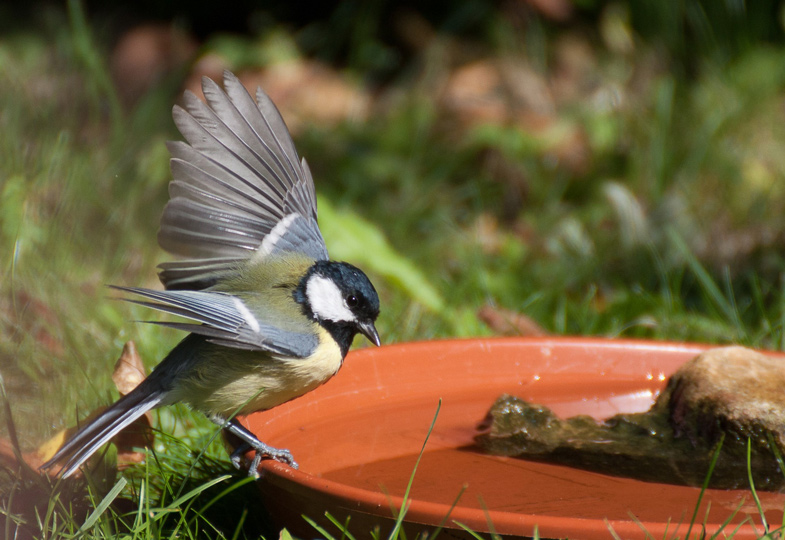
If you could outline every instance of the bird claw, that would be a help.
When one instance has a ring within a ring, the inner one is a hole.
[[[257,478],[259,478],[258,467],[264,455],[274,460],[288,465],[294,469],[298,469],[299,466],[293,457],[290,451],[286,449],[278,449],[270,446],[259,441],[258,445],[253,445],[248,443],[244,443],[237,447],[232,453],[230,457],[232,464],[239,470],[244,469],[245,454],[250,450],[254,450],[255,455],[248,466],[248,475]]]

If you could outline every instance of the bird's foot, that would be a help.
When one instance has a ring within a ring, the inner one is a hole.
[[[226,431],[243,441],[230,456],[232,462],[235,467],[239,469],[243,469],[244,455],[250,450],[254,450],[255,454],[248,468],[249,476],[258,477],[258,467],[263,457],[267,456],[279,462],[284,463],[297,470],[298,465],[294,460],[290,451],[286,449],[279,449],[268,445],[259,440],[255,435],[233,418],[227,422],[224,418],[218,415],[211,415],[209,418],[214,422],[222,427]]]
[[[263,457],[266,456],[279,462],[284,463],[295,469],[299,467],[289,450],[275,448],[257,440],[254,444],[246,442],[237,447],[230,457],[232,464],[239,470],[244,469],[244,456],[250,450],[254,450],[254,457],[248,465],[248,470],[249,476],[258,477],[258,467]]]

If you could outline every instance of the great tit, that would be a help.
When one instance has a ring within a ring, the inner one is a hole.
[[[231,457],[237,467],[246,451],[256,451],[248,471],[253,476],[263,455],[297,467],[290,451],[267,446],[235,420],[234,416],[270,409],[317,388],[338,372],[356,334],[361,333],[377,346],[381,343],[374,324],[379,312],[379,296],[367,276],[352,264],[331,261],[317,223],[316,195],[307,161],[299,159],[288,129],[275,105],[261,89],[256,90],[256,102],[232,73],[224,72],[224,90],[207,77],[201,82],[206,104],[186,90],[183,107],[173,107],[173,120],[187,142],[168,142],[172,180],[169,186],[170,199],[163,211],[158,239],[163,249],[184,259],[161,264],[159,275],[165,291],[128,287],[115,288],[138,297],[129,301],[196,321],[155,323],[190,332],[141,384],[79,430],[42,468],[47,469],[62,461],[61,477],[68,477],[114,435],[150,409],[183,401],[244,441]]]

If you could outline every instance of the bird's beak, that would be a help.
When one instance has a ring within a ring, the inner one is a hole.
[[[380,338],[378,333],[374,325],[373,321],[368,320],[368,321],[359,322],[358,326],[361,333],[368,338],[371,342],[377,346],[380,346]]]

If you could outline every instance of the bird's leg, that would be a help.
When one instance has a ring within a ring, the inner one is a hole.
[[[255,454],[248,471],[250,476],[258,476],[257,469],[261,461],[262,457],[266,455],[275,460],[286,464],[297,470],[298,465],[294,460],[290,451],[286,449],[278,449],[268,445],[259,440],[256,436],[234,419],[227,421],[220,416],[214,415],[209,418],[214,422],[230,433],[240,438],[243,442],[231,455],[231,461],[236,468],[241,468],[241,464],[242,456],[249,450],[253,449]]]

